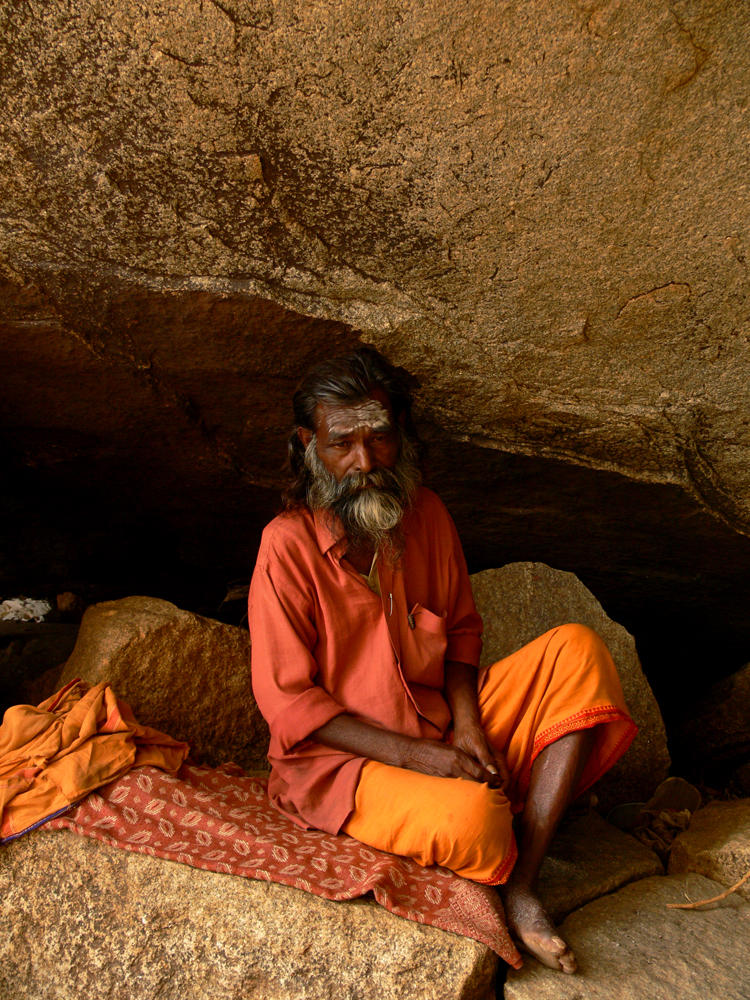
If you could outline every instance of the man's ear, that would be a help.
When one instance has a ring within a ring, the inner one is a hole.
[[[307,428],[299,426],[301,427],[297,427],[297,435],[303,446],[306,449],[312,440],[313,432]]]

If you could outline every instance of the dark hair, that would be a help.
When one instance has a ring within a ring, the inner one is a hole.
[[[315,432],[315,411],[319,403],[339,405],[356,403],[368,397],[374,388],[383,390],[389,398],[394,418],[404,433],[415,446],[420,457],[424,449],[412,419],[412,387],[417,381],[403,369],[394,367],[375,348],[362,346],[349,355],[332,358],[316,364],[302,380],[293,396],[294,428],[288,440],[288,463],[292,478],[283,495],[284,506],[289,509],[305,503],[309,474],[304,461],[304,448],[297,433],[297,427],[303,427]]]

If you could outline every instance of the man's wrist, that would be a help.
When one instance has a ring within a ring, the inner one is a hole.
[[[416,745],[419,741],[415,738],[400,734],[394,737],[394,766],[402,768],[408,768]]]
[[[455,731],[481,725],[479,715],[478,706],[473,702],[467,699],[464,703],[463,699],[452,706],[453,726]]]

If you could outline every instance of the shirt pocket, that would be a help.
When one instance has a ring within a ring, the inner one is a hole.
[[[446,618],[436,614],[419,604],[415,604],[408,616],[408,624],[404,634],[403,649],[404,653],[402,667],[406,679],[411,682],[439,689],[444,685],[444,662],[447,645],[447,633]]]

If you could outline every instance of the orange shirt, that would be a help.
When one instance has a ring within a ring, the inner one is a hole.
[[[450,710],[442,692],[445,659],[477,665],[481,648],[481,621],[475,608],[463,553],[453,522],[438,496],[422,487],[414,506],[404,517],[405,549],[396,567],[378,557],[379,597],[348,562],[342,561],[347,544],[339,526],[330,527],[328,515],[303,509],[276,517],[264,531],[250,589],[249,610],[254,695],[271,731],[269,794],[278,808],[299,824],[337,833],[353,809],[356,786],[365,759],[327,747],[310,738],[311,733],[342,712],[387,730],[424,738],[442,738],[451,723]]]

